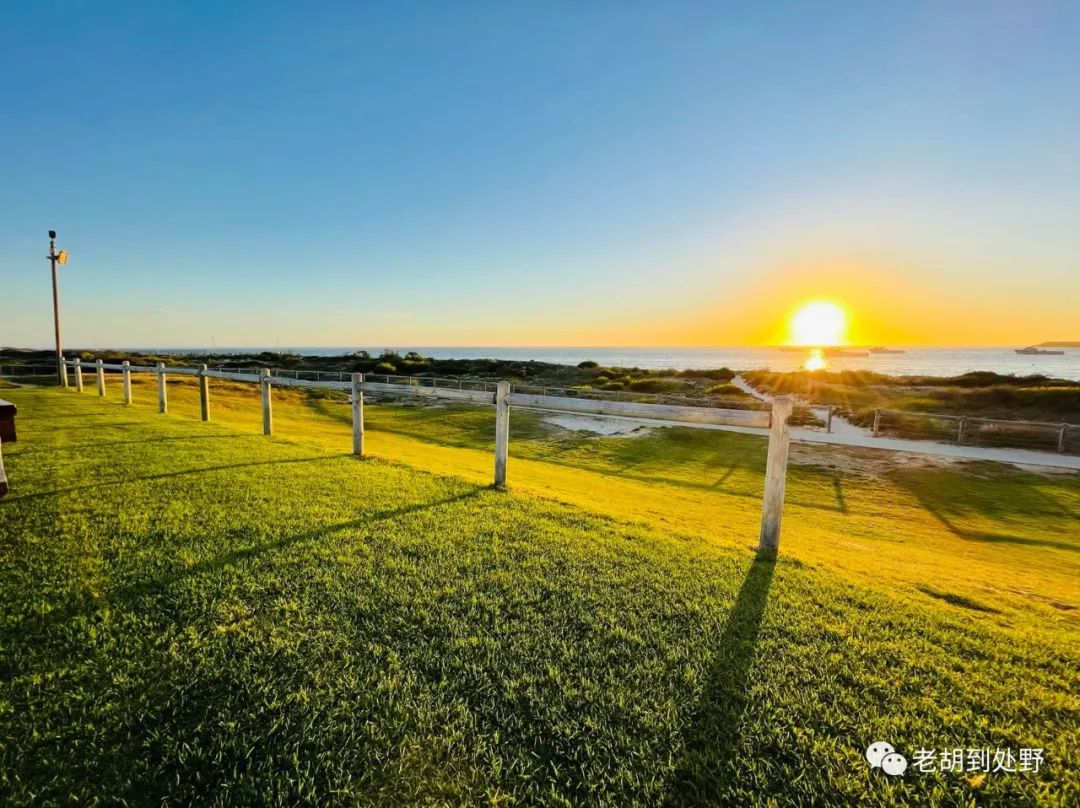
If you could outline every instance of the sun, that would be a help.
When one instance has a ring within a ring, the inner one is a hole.
[[[847,316],[843,308],[837,304],[829,301],[813,301],[804,304],[797,309],[790,319],[790,344],[802,346],[834,346],[847,344]]]

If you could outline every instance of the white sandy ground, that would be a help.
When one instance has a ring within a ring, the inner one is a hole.
[[[582,415],[562,413],[550,413],[544,416],[545,423],[574,431],[586,431],[605,436],[618,436],[651,431],[657,423],[649,423],[637,419]],[[671,425],[666,421],[662,425]]]
[[[948,461],[991,461],[1044,470],[1080,471],[1080,456],[1010,448],[962,446],[926,441],[871,436],[870,432],[834,415],[832,434],[796,427],[791,428],[791,440],[796,443],[829,445],[884,450],[936,458]],[[650,419],[625,418],[616,416],[586,416],[561,413],[551,413],[544,416],[547,423],[571,430],[585,430],[608,436],[628,435],[642,430],[678,426],[685,426],[767,436],[769,430],[761,428],[700,424],[690,425]],[[761,401],[771,401],[772,397],[758,392],[743,377],[737,376],[731,382]]]

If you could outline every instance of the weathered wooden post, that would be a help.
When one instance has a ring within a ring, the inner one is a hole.
[[[834,405],[829,405],[827,412],[827,433],[832,433],[832,424],[835,407]]]
[[[130,364],[129,360],[123,360],[122,365],[122,382],[124,402],[125,405],[132,405],[131,377]]]
[[[957,445],[963,444],[967,428],[967,422],[968,424],[967,416],[960,416],[958,423]]]
[[[263,435],[272,435],[272,408],[271,391],[270,368],[263,368],[261,376],[262,376],[260,384],[261,390],[262,415],[263,425]]]
[[[83,377],[82,373],[81,358],[76,357],[74,361],[74,372],[77,392],[82,393],[84,389]]]
[[[510,383],[506,381],[499,381],[496,390],[495,466],[494,485],[498,488],[504,488],[506,483],[506,476],[508,453],[509,431],[509,406],[507,402],[507,398],[510,392]]]
[[[1070,426],[1066,423],[1061,425],[1059,432],[1057,450],[1060,453],[1064,453],[1066,448],[1067,434],[1069,427]]]
[[[362,457],[364,453],[364,411],[363,388],[364,375],[360,373],[353,373],[351,378],[352,382],[351,394],[352,398],[353,454],[358,457]]]
[[[62,387],[67,388],[69,387],[68,373],[67,368],[67,362],[61,354],[59,368]]]
[[[168,409],[165,364],[162,360],[157,363],[158,390],[159,413],[167,413]]]
[[[210,420],[209,406],[209,393],[207,372],[208,368],[206,364],[201,364],[199,368],[198,379],[200,399],[201,415],[202,421],[207,422]]]
[[[874,409],[874,419],[872,431],[872,436],[877,437],[879,432],[881,411],[878,409]]]
[[[105,374],[103,366],[103,360],[99,359],[96,362],[97,386],[98,395],[103,398],[106,394],[105,381]]]
[[[790,441],[790,431],[788,420],[793,411],[793,399],[788,396],[779,396],[773,399],[766,469],[766,474],[758,552],[759,557],[775,556],[778,548]]]

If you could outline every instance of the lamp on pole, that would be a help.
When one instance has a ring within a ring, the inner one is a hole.
[[[67,264],[68,254],[65,250],[57,251],[55,245],[56,231],[50,229],[48,232],[50,241],[48,258],[51,264],[54,317],[55,339],[58,381],[63,386],[66,379],[66,368],[64,364],[62,352],[57,265]]]

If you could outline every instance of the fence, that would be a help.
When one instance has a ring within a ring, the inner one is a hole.
[[[982,418],[973,416],[915,412],[884,409],[875,409],[874,415],[873,435],[887,433],[901,437],[951,441],[961,445],[1009,447],[1064,452],[1080,452],[1080,426],[1060,423]]]
[[[0,364],[0,378],[21,382],[28,382],[36,384],[49,383],[57,384],[57,369],[55,363],[49,364],[33,363],[35,364]]]
[[[198,382],[201,420],[211,420],[209,380],[218,379],[259,384],[264,435],[273,433],[272,388],[276,386],[338,390],[351,394],[353,455],[364,456],[364,394],[371,394],[430,398],[495,407],[495,429],[494,485],[500,489],[506,486],[510,411],[516,409],[654,420],[697,426],[732,426],[770,429],[758,551],[763,555],[773,555],[778,547],[790,438],[789,420],[794,410],[791,398],[779,396],[767,410],[758,405],[743,409],[556,395],[541,387],[541,392],[528,392],[529,386],[514,387],[507,381],[496,382],[351,374],[346,382],[340,373],[295,371],[295,376],[273,375],[270,369],[218,370],[204,364],[197,367],[166,367],[162,361],[153,366],[106,363],[100,359],[88,364],[78,359],[64,361],[73,370],[75,390],[82,393],[86,386],[85,374],[92,371],[98,396],[106,396],[106,372],[120,372],[124,404],[133,404],[131,373],[148,373],[156,375],[159,413],[168,413],[168,375],[194,376]],[[299,378],[302,372],[316,378]],[[324,379],[321,375],[333,375],[338,378]]]

